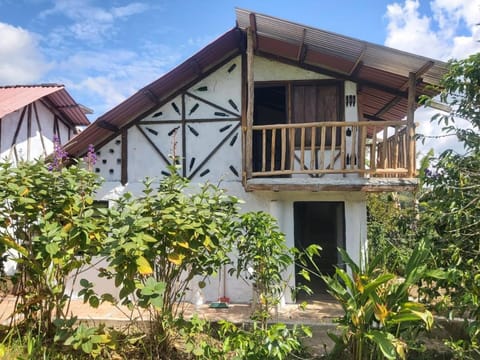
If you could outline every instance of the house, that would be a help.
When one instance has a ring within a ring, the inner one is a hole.
[[[78,133],[78,127],[84,127],[90,123],[85,114],[91,111],[76,103],[62,85],[52,84],[43,84],[39,85],[26,85],[0,86],[0,161],[9,161],[15,164],[21,161],[31,161],[42,157],[44,158],[54,150],[54,141],[65,143]],[[3,265],[5,273],[12,276],[16,270],[17,262],[9,258]],[[9,255],[14,258],[17,256],[15,250],[10,250]]]
[[[53,142],[56,137],[60,143],[65,143],[78,133],[78,127],[86,126],[90,123],[85,114],[89,110],[74,101],[63,85],[51,84],[42,84],[40,85],[28,85],[0,86],[0,159],[16,163],[21,160],[30,161],[41,157],[45,157],[53,151]]]
[[[100,117],[65,147],[68,153],[83,157],[89,144],[96,146],[98,161],[95,171],[107,180],[98,195],[102,200],[114,199],[122,191],[140,192],[142,178],[168,175],[169,153],[182,156],[182,174],[194,183],[214,182],[244,200],[243,210],[264,210],[277,218],[289,246],[305,247],[312,243],[321,244],[323,251],[319,266],[327,274],[340,262],[337,247],[343,247],[355,259],[360,260],[366,250],[366,196],[368,192],[412,190],[418,185],[415,176],[415,125],[414,114],[419,96],[436,94],[430,85],[436,85],[446,70],[446,63],[242,9],[236,9],[237,25],[167,74],[149,84],[126,100]],[[251,290],[244,282],[228,278],[219,285],[214,278],[204,292],[207,300],[216,300],[218,285],[222,295],[236,302],[247,302],[251,297]],[[291,277],[291,285],[300,280]],[[322,284],[313,284],[320,291]]]

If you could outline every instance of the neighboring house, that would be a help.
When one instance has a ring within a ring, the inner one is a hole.
[[[123,191],[140,192],[142,178],[166,175],[172,152],[182,157],[182,174],[195,183],[214,182],[246,201],[241,210],[264,210],[277,218],[289,246],[304,247],[312,243],[321,244],[323,251],[319,266],[327,274],[340,262],[337,247],[344,247],[354,259],[360,260],[366,251],[366,196],[368,192],[411,190],[417,186],[415,175],[415,132],[414,113],[419,95],[435,95],[430,85],[437,85],[446,69],[446,63],[237,8],[237,26],[220,37],[170,72],[145,87],[98,119],[66,146],[67,152],[79,157],[84,155],[90,143],[97,149],[98,162],[95,171],[107,180],[98,195],[99,199],[114,199]],[[252,292],[244,282],[229,277],[221,286],[220,293],[235,302],[249,302]],[[218,283],[215,278],[205,292],[206,300],[216,300]],[[321,291],[321,283],[313,286]]]
[[[78,133],[78,127],[83,127],[90,124],[85,114],[90,112],[90,110],[76,103],[62,85],[52,84],[42,84],[40,85],[26,85],[0,86],[0,161],[9,161],[15,164],[21,161],[30,161],[47,156],[53,152],[55,139],[60,143],[65,143]],[[3,263],[4,271],[11,276],[16,270],[16,261],[9,259]],[[13,258],[17,256],[15,250],[8,251]]]
[[[44,84],[40,85],[28,85],[0,86],[0,159],[16,163],[21,160],[30,161],[41,157],[45,157],[53,151],[53,141],[56,137],[60,143],[65,143],[78,133],[78,127],[90,125],[85,113],[89,110],[76,103],[62,85],[52,84]]]

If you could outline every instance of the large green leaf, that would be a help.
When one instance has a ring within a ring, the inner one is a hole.
[[[389,333],[376,330],[370,330],[366,335],[366,337],[376,344],[381,351],[384,357],[388,359],[395,360],[397,356],[396,349],[394,343],[396,339],[393,335]]]

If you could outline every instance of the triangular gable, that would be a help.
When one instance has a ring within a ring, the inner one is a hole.
[[[49,86],[51,85],[44,86],[41,85],[37,86],[12,86],[0,87],[0,118],[21,108],[43,97],[63,89],[63,86],[57,85]]]
[[[48,98],[52,106],[65,115],[65,120],[69,121],[72,125],[85,126],[91,124],[86,117],[84,111],[80,105],[76,103],[66,90],[63,85],[53,84],[44,84],[42,85],[26,85],[6,86],[0,87],[0,118],[1,118],[34,102],[45,97]]]

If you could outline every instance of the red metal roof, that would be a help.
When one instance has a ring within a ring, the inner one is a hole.
[[[246,32],[247,27],[253,30],[256,43],[255,53],[260,56],[271,57],[277,60],[329,75],[339,79],[350,80],[357,83],[363,106],[363,117],[367,120],[400,120],[405,116],[407,108],[407,93],[409,73],[415,73],[417,77],[416,96],[424,94],[433,95],[436,90],[429,89],[427,85],[437,85],[442,76],[446,71],[446,64],[440,61],[351,38],[241,9],[236,9],[237,27],[229,31],[167,74],[148,85],[120,104],[100,117],[79,135],[66,144],[66,150],[75,157],[85,153],[89,144],[100,145],[114,136],[120,134],[119,130],[128,126],[161,105],[171,95],[201,79],[205,72],[219,64],[230,56],[246,52]]]
[[[4,86],[0,86],[0,118],[33,102],[42,98],[46,97],[51,105],[55,107],[58,111],[64,114],[66,119],[74,125],[89,125],[90,123],[84,113],[80,105],[76,103],[66,90],[63,85],[53,84],[43,84],[39,85],[26,85]]]

